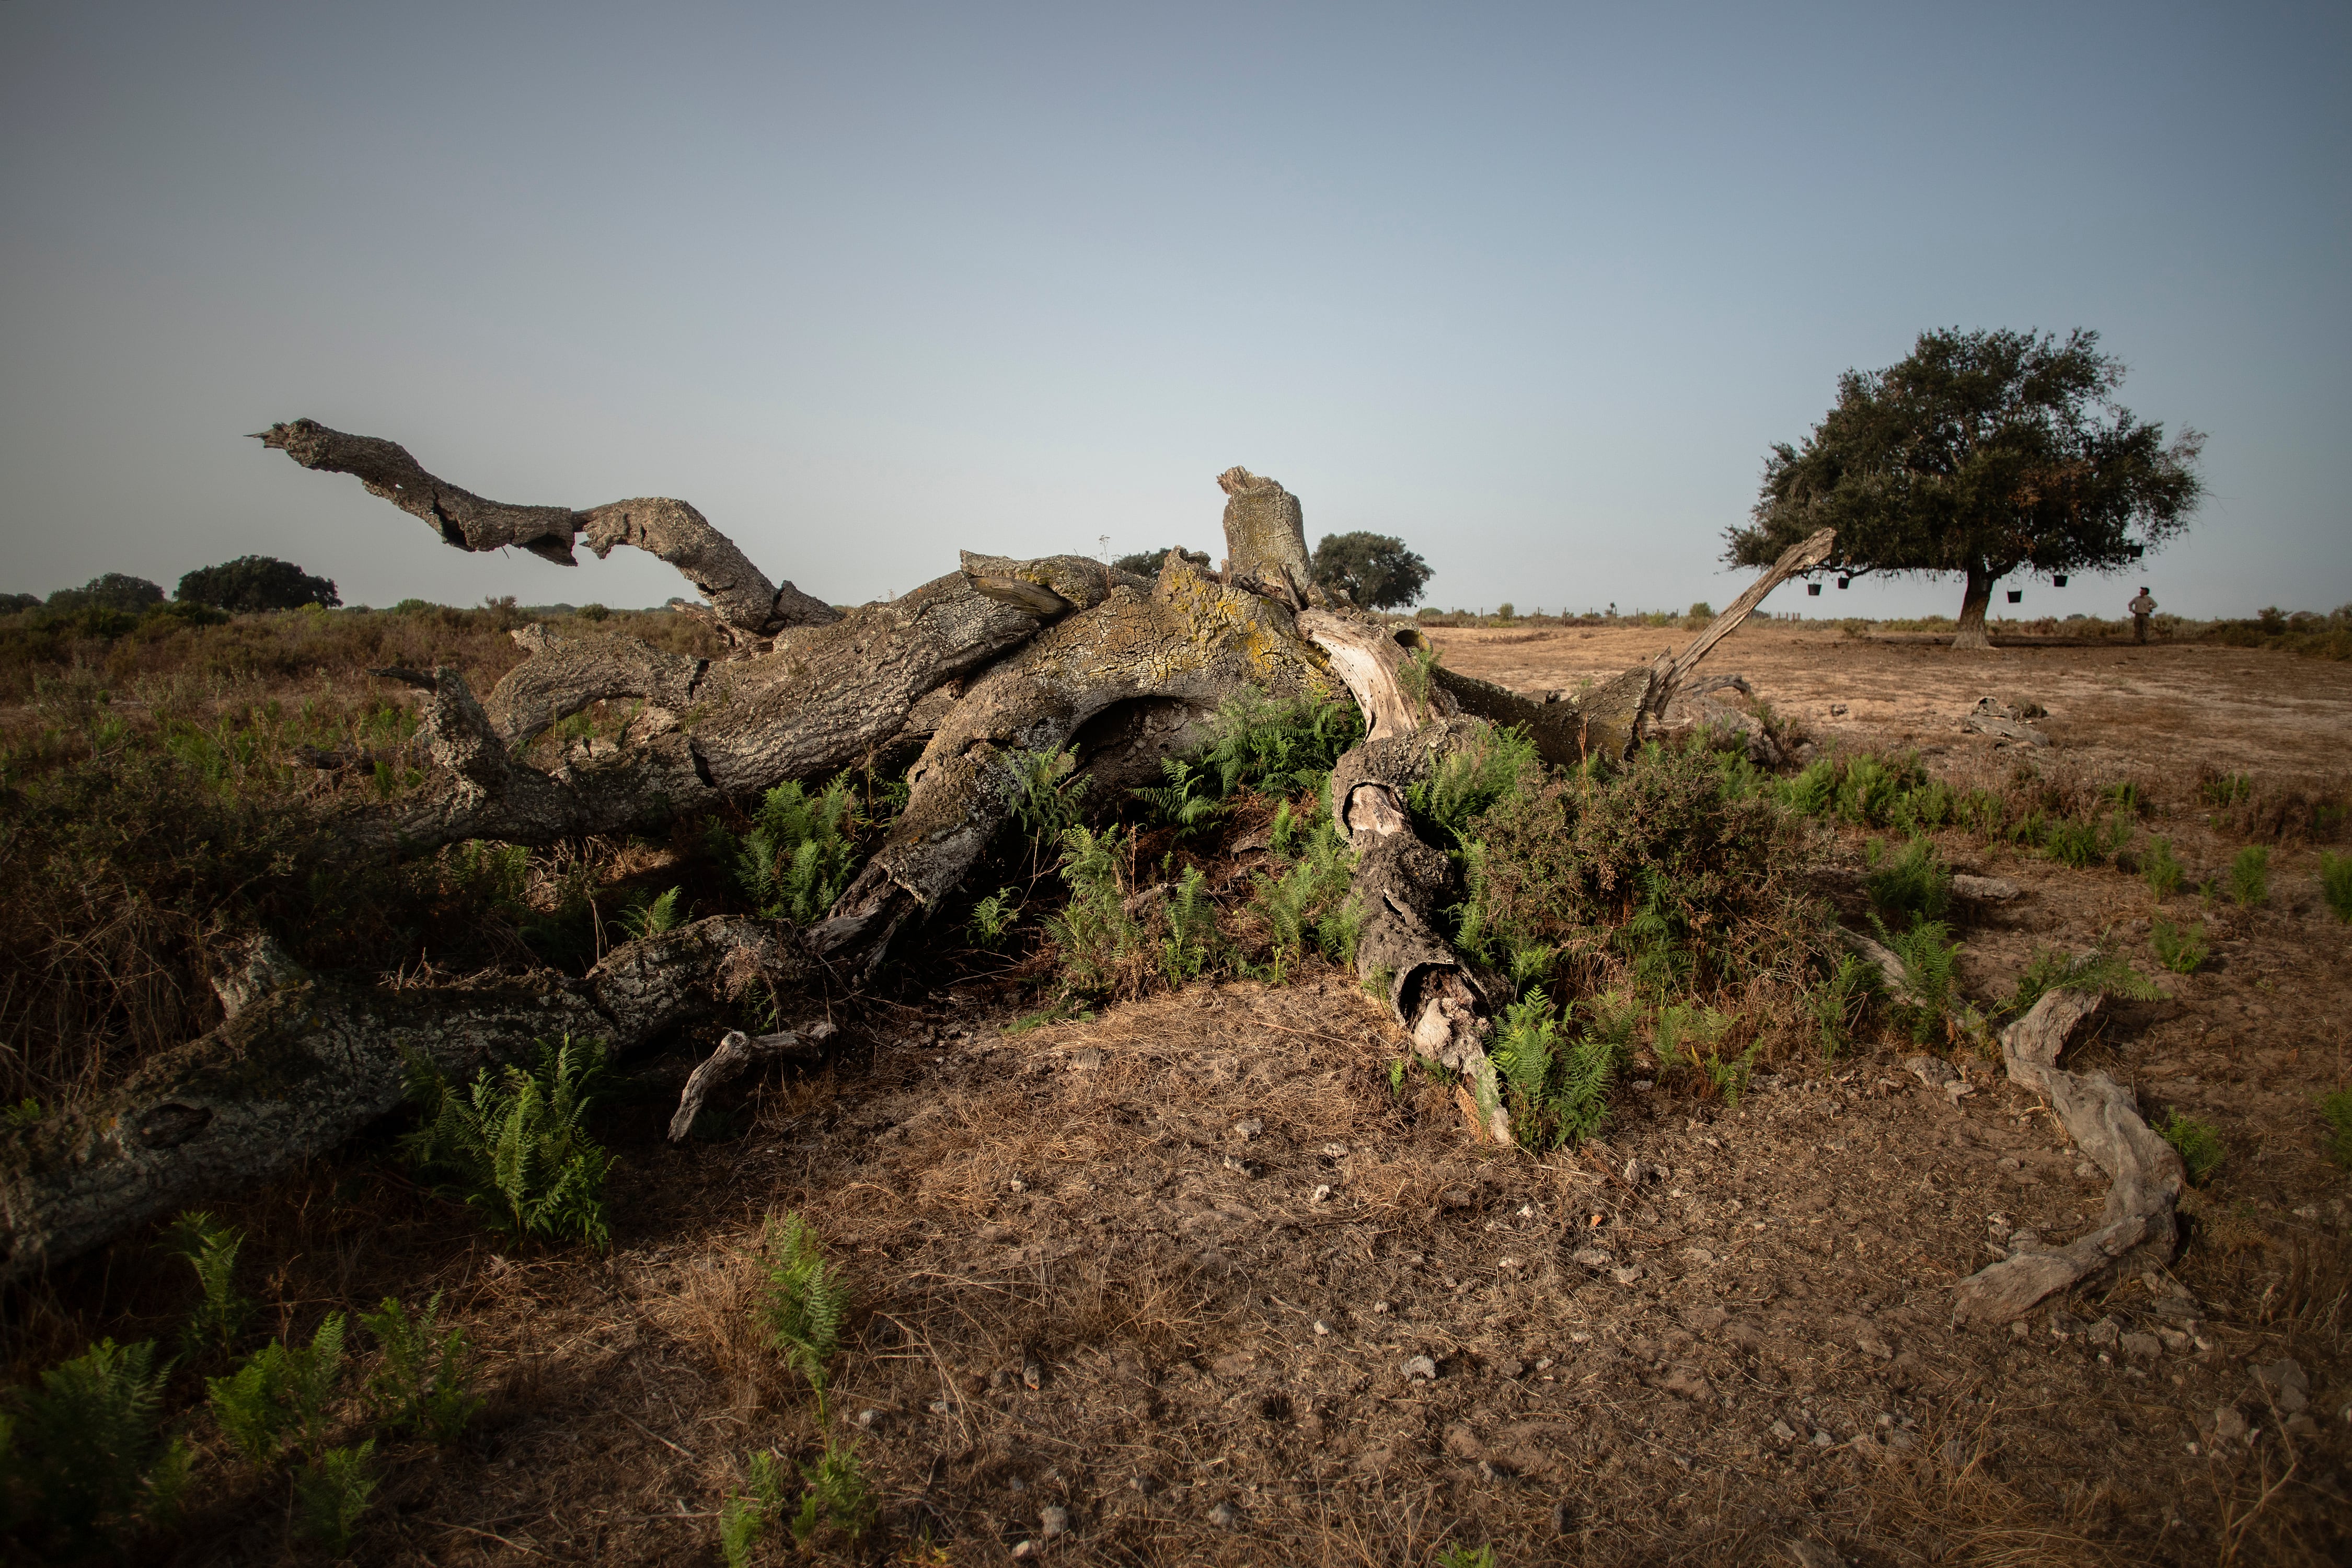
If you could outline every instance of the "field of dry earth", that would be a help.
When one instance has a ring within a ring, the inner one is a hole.
[[[717,1563],[716,1509],[754,1450],[811,1453],[811,1409],[750,1323],[761,1218],[791,1208],[809,1217],[858,1287],[860,1308],[831,1404],[856,1438],[883,1510],[874,1536],[818,1542],[834,1561],[1426,1564],[1446,1547],[1491,1546],[1498,1563],[2317,1563],[2352,1557],[2352,1356],[2345,1314],[2352,1182],[2326,1158],[2315,1097],[2352,1080],[2352,933],[2321,904],[2309,843],[2274,843],[2271,901],[2252,910],[2177,895],[2172,912],[2205,921],[2215,957],[2194,976],[2163,974],[2147,954],[2148,889],[2114,868],[2075,871],[1951,833],[1943,853],[2027,892],[1963,925],[1970,994],[2000,997],[2037,947],[2120,943],[2169,995],[2117,1006],[2082,1058],[2136,1085],[2152,1120],[2177,1107],[2218,1127],[2226,1150],[2173,1266],[2105,1283],[1990,1334],[1951,1327],[1952,1284],[2025,1238],[2071,1239],[2096,1218],[2105,1191],[2040,1104],[1966,1056],[1964,1094],[1931,1090],[1894,1051],[1767,1064],[1737,1107],[1632,1086],[1599,1141],[1540,1159],[1472,1144],[1446,1095],[1411,1073],[1391,1091],[1401,1045],[1384,1014],[1337,973],[1286,989],[1212,985],[1015,1035],[999,1001],[955,992],[860,1020],[856,1045],[820,1073],[773,1076],[737,1110],[739,1137],[672,1149],[658,1131],[689,1055],[655,1064],[619,1118],[615,1249],[510,1257],[370,1146],[229,1209],[289,1305],[440,1289],[482,1349],[494,1405],[467,1447],[394,1451],[357,1559],[366,1563]],[[1959,783],[2033,768],[2087,784],[2136,779],[2198,879],[2240,847],[2200,810],[2195,769],[2209,761],[2281,787],[2343,788],[2352,666],[2206,647],[2022,648],[1976,657],[1773,625],[1742,631],[1711,658],[1824,744],[1906,746]],[[1686,633],[1441,631],[1452,666],[1533,689],[1615,672]],[[207,1500],[180,1562],[254,1563],[289,1553],[277,1493]],[[1981,694],[2045,707],[2046,750],[1999,749],[1958,723]],[[111,1307],[164,1316],[176,1296],[125,1258]]]

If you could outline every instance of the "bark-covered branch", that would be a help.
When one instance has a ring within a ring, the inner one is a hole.
[[[600,559],[623,543],[645,551],[677,568],[698,588],[724,624],[759,636],[789,626],[824,624],[837,618],[837,612],[787,583],[777,587],[731,542],[689,504],[667,498],[637,498],[583,510],[557,506],[518,505],[491,500],[431,475],[402,447],[388,440],[338,432],[307,418],[273,426],[257,437],[307,468],[352,474],[370,491],[431,524],[447,543],[470,552],[518,547],[560,564],[575,565],[574,541],[583,535]]]
[[[264,1180],[336,1146],[401,1103],[405,1063],[414,1057],[458,1079],[522,1054],[531,1040],[564,1035],[602,1038],[623,1050],[713,1013],[729,995],[754,984],[792,992],[812,985],[815,971],[787,927],[716,917],[617,949],[581,981],[544,973],[522,978],[492,977],[442,986],[388,988],[344,982],[302,971],[264,936],[246,942],[216,985],[226,1020],[201,1038],[148,1059],[116,1089],[26,1127],[0,1131],[0,1279],[18,1279],[95,1247],[170,1210]]]

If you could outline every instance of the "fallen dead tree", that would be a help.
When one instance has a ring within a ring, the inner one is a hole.
[[[406,1055],[460,1075],[554,1033],[601,1034],[624,1049],[702,1016],[756,980],[778,1016],[777,1032],[724,1048],[697,1089],[760,1054],[813,1039],[828,996],[871,975],[902,930],[943,907],[1013,811],[1018,756],[1063,751],[1108,788],[1155,776],[1160,758],[1189,749],[1220,705],[1240,695],[1353,697],[1369,731],[1331,774],[1331,812],[1358,858],[1353,887],[1364,918],[1358,967],[1383,977],[1392,1012],[1421,1054],[1459,1074],[1474,1126],[1504,1142],[1510,1136],[1486,1052],[1495,997],[1439,928],[1453,863],[1416,833],[1404,797],[1446,755],[1496,724],[1523,726],[1548,763],[1629,755],[1703,656],[1780,583],[1828,558],[1827,530],[1790,550],[1678,658],[1663,656],[1586,693],[1534,699],[1423,662],[1410,679],[1402,637],[1327,595],[1311,578],[1299,502],[1276,482],[1235,468],[1221,476],[1228,559],[1212,574],[1172,552],[1150,581],[1076,556],[1023,561],[965,552],[958,570],[894,599],[839,613],[768,578],[689,505],[655,497],[579,510],[496,503],[436,478],[396,445],[297,420],[260,437],[306,468],[350,474],[462,550],[520,547],[567,564],[580,539],[600,553],[626,543],[674,563],[695,584],[729,648],[721,658],[687,658],[624,637],[561,637],[533,626],[515,634],[529,656],[481,698],[454,668],[379,672],[418,689],[425,783],[405,797],[341,807],[335,826],[356,849],[411,856],[468,838],[540,845],[586,833],[654,830],[689,814],[919,746],[903,812],[826,915],[802,931],[776,922],[714,921],[614,950],[587,977],[392,991],[301,973],[265,956],[234,965],[219,1030],[152,1061],[94,1104],[16,1140],[0,1169],[0,1271],[15,1277],[100,1243],[169,1208],[271,1173],[337,1142],[396,1103]],[[525,759],[532,742],[594,702],[624,698],[639,705],[619,744],[573,745],[544,767]]]

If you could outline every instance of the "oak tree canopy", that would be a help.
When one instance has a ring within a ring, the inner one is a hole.
[[[2163,425],[2144,423],[2113,399],[2126,367],[2098,349],[2098,333],[1944,330],[1922,332],[1909,356],[1880,372],[1848,371],[1840,377],[1837,402],[1800,447],[1778,443],[1769,457],[1750,526],[1728,531],[1726,560],[1739,566],[1769,563],[1791,543],[1825,526],[1837,530],[1837,552],[1828,567],[1848,576],[1874,572],[1962,574],[1965,584],[1955,648],[1986,647],[1985,616],[1995,584],[2022,567],[2055,574],[2120,570],[2183,531],[2204,490],[2196,467],[2204,437],[2186,426],[2168,443]]]

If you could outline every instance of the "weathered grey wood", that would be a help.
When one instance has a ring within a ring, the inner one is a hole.
[[[2133,1091],[2104,1072],[2074,1073],[2058,1068],[2058,1058],[2077,1029],[2096,1012],[2102,998],[2095,994],[2063,988],[2048,992],[2026,1016],[2001,1032],[2002,1053],[2010,1079],[2044,1096],[2084,1155],[2107,1173],[2112,1182],[2100,1227],[2060,1247],[2019,1253],[1963,1280],[1956,1290],[1955,1319],[1964,1323],[1987,1324],[2012,1321],[2049,1297],[2137,1253],[2168,1261],[2177,1240],[2175,1212],[2187,1175],[2179,1156],[2140,1116]]]
[[[575,565],[574,540],[583,535],[600,559],[623,543],[645,551],[679,569],[727,624],[753,634],[837,619],[833,609],[786,584],[779,589],[692,506],[668,498],[639,498],[582,510],[556,506],[523,506],[490,500],[429,474],[404,448],[391,441],[335,431],[307,418],[273,426],[256,437],[307,468],[352,474],[370,491],[431,524],[448,544],[472,552],[518,546],[558,564]]]
[[[717,1049],[692,1071],[667,1131],[669,1142],[680,1142],[688,1136],[709,1095],[763,1058],[811,1053],[836,1032],[832,1022],[822,1019],[803,1030],[776,1032],[755,1037],[736,1029],[727,1032]]]

